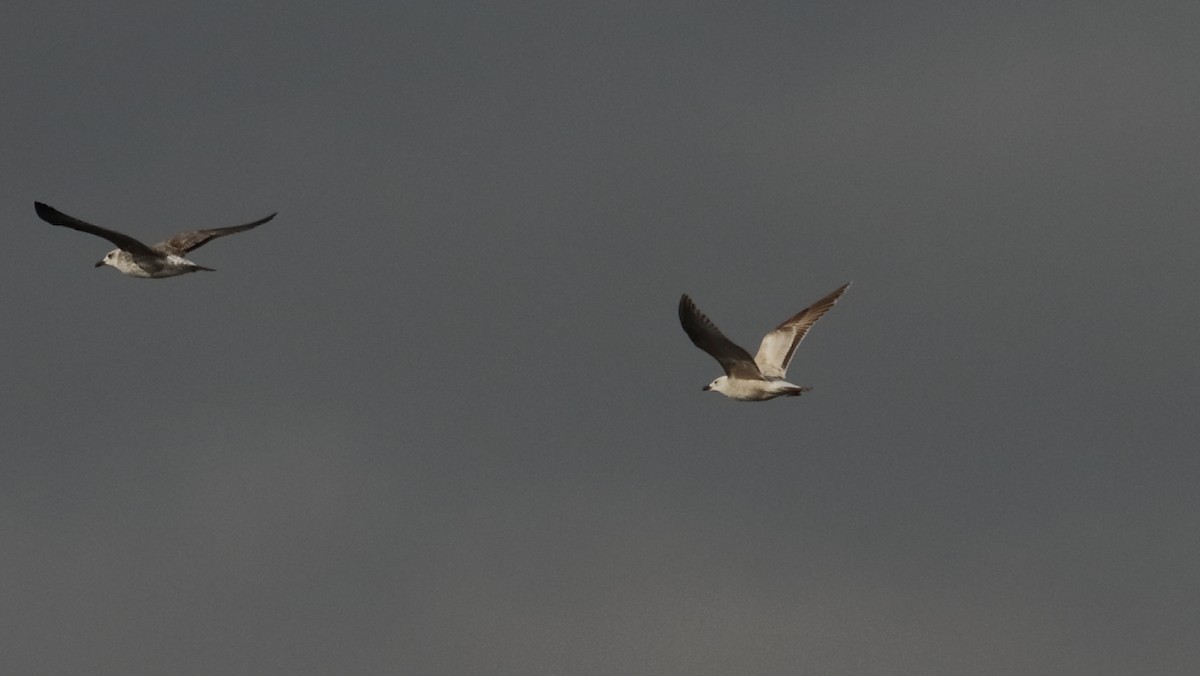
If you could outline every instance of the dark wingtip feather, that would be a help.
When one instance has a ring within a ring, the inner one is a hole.
[[[39,201],[34,201],[35,211],[40,218],[45,221],[52,224],[59,224],[55,221],[61,221],[63,214],[57,210]]]
[[[685,321],[685,318],[690,314],[690,310],[694,308],[694,304],[688,295],[685,293],[681,295],[678,306],[678,313],[681,321]]]

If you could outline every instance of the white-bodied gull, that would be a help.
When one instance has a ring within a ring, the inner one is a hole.
[[[95,267],[109,265],[128,276],[144,278],[158,278],[171,277],[198,271],[214,271],[184,258],[185,254],[216,238],[251,229],[271,220],[275,213],[254,222],[229,227],[181,232],[162,242],[149,246],[130,236],[89,223],[63,213],[41,202],[35,202],[35,211],[41,219],[51,224],[69,228],[98,236],[107,240],[118,247],[107,254]]]
[[[811,389],[785,381],[786,371],[796,348],[809,330],[838,300],[851,284],[847,283],[789,319],[764,336],[756,355],[752,358],[747,351],[730,340],[700,311],[686,294],[681,297],[678,309],[681,325],[693,343],[718,361],[726,373],[703,388],[704,391],[715,391],[733,399],[745,401],[761,401],[783,396],[798,396]]]

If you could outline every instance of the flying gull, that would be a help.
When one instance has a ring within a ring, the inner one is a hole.
[[[149,246],[130,236],[89,223],[65,214],[43,203],[34,201],[35,209],[38,216],[46,222],[102,237],[119,247],[107,253],[94,267],[109,265],[128,276],[144,278],[158,278],[171,277],[198,271],[214,271],[184,258],[184,254],[200,247],[212,239],[251,229],[271,220],[276,213],[250,223],[229,227],[181,232],[165,241]]]
[[[745,401],[761,401],[783,396],[798,396],[812,388],[798,386],[785,380],[786,371],[796,348],[809,330],[838,300],[851,284],[847,283],[789,319],[764,336],[756,355],[752,358],[747,351],[730,340],[700,311],[686,294],[681,297],[678,309],[681,325],[693,343],[718,361],[726,373],[703,388],[704,391],[716,391],[730,398]]]

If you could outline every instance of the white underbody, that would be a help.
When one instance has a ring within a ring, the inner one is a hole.
[[[158,257],[153,257],[146,256],[136,257],[128,252],[116,248],[108,254],[101,262],[106,265],[113,267],[123,274],[134,277],[143,278],[161,278],[177,276],[206,269],[180,256],[173,254],[169,254]]]
[[[726,376],[721,376],[705,389],[718,392],[732,399],[744,401],[760,401],[772,399],[781,396],[796,396],[812,388],[798,386],[782,379],[755,380],[747,379],[731,379]]]

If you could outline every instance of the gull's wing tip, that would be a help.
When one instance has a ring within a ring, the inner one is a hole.
[[[842,285],[808,308],[805,311],[811,310],[825,302],[831,301],[835,304],[854,282],[850,281]]]
[[[277,216],[278,212],[273,212],[267,216],[242,226],[232,226],[235,228],[239,227],[248,229],[254,227],[264,224],[272,220]]]
[[[35,211],[39,218],[48,223],[55,225],[73,227],[83,222],[62,212],[47,204],[39,201],[34,201]]]
[[[59,213],[57,210],[42,202],[34,200],[34,205],[35,211],[39,217],[45,220]]]

